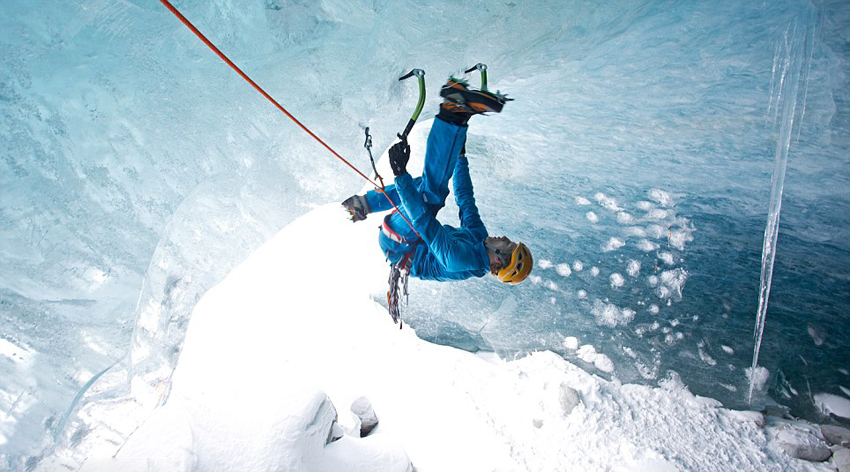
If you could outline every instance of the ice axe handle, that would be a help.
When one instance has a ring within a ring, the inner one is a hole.
[[[424,79],[425,72],[421,69],[414,69],[398,79],[400,81],[416,76],[418,80],[419,90],[419,99],[415,110],[402,133],[398,135],[400,139],[406,139],[419,116],[423,107],[426,95]]]
[[[481,90],[487,91],[487,68],[486,64],[479,63],[471,68],[465,71],[465,73],[469,73],[475,70],[479,70],[481,73]]]

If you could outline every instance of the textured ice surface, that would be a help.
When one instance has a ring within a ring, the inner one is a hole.
[[[369,168],[363,145],[363,127],[370,126],[378,153],[389,145],[408,119],[418,91],[396,77],[416,66],[427,70],[428,97],[423,118],[437,110],[437,87],[445,77],[479,61],[489,64],[490,86],[514,97],[501,114],[472,119],[467,147],[480,210],[490,232],[526,241],[537,259],[571,263],[572,275],[536,269],[531,284],[511,289],[479,281],[450,284],[413,283],[407,318],[423,338],[472,350],[492,350],[507,357],[546,348],[563,354],[562,337],[572,335],[609,356],[622,380],[651,381],[673,369],[693,391],[742,408],[741,388],[750,359],[759,262],[776,136],[772,128],[778,46],[813,6],[805,1],[591,4],[579,2],[505,2],[482,5],[440,0],[417,4],[330,1],[314,2],[187,0],[178,5],[213,41],[310,128],[361,169]],[[37,2],[10,0],[0,3],[0,239],[0,347],[10,360],[0,364],[1,459],[17,466],[51,446],[61,418],[88,415],[88,399],[125,398],[128,374],[140,405],[155,404],[166,397],[191,311],[204,293],[276,231],[313,207],[357,193],[364,183],[230,71],[157,2]],[[791,141],[770,317],[759,362],[792,385],[784,397],[776,374],[764,391],[802,416],[821,414],[807,392],[834,392],[847,383],[850,241],[847,183],[850,150],[848,3],[818,0],[818,29],[813,34],[805,113]],[[635,313],[630,323],[597,324],[596,300]],[[639,275],[611,288],[610,274],[624,272],[629,259],[641,263]],[[90,378],[119,359],[123,361],[87,392],[79,391]],[[830,334],[818,347],[806,333],[807,322]],[[450,201],[440,218],[456,225],[456,210]],[[709,366],[698,355],[701,340],[717,365]],[[615,251],[600,250],[612,238],[625,243]],[[313,258],[330,272],[341,261]],[[464,24],[464,41],[448,34]],[[341,243],[332,235],[318,234],[330,244]],[[664,280],[665,271],[689,276]]]

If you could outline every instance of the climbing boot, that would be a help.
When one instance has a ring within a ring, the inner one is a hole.
[[[489,112],[500,113],[504,105],[509,99],[503,95],[498,93],[494,93],[484,90],[471,89],[465,81],[451,77],[445,85],[441,88],[440,95],[447,101],[467,108],[467,113],[476,114]]]

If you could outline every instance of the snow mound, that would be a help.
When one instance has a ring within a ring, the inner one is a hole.
[[[421,341],[410,328],[398,329],[380,304],[387,269],[377,248],[374,224],[350,224],[336,203],[316,209],[285,228],[203,297],[194,311],[167,404],[160,408],[116,451],[90,458],[80,470],[138,470],[367,471],[442,471],[679,470],[812,470],[815,466],[769,451],[764,430],[753,416],[722,409],[716,401],[692,395],[681,382],[665,381],[660,388],[609,381],[591,374],[551,352],[539,352],[508,362]],[[347,408],[354,403],[381,419],[369,436],[359,438],[360,419]],[[316,234],[332,234],[347,244],[334,246]],[[605,357],[595,352],[592,360],[606,371]],[[579,343],[570,337],[564,341],[569,348]],[[413,281],[412,296],[428,296],[417,291]],[[578,354],[590,358],[590,348]],[[625,312],[617,309],[619,323]]]

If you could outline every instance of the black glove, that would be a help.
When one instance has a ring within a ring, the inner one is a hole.
[[[390,147],[389,154],[390,166],[395,176],[398,176],[407,172],[405,168],[410,156],[410,147],[407,142],[406,138]]]
[[[370,208],[367,200],[365,196],[354,195],[342,202],[342,206],[349,212],[352,222],[364,221],[370,212]]]

